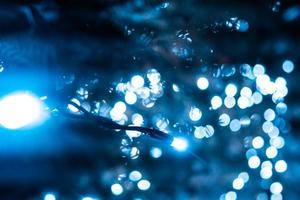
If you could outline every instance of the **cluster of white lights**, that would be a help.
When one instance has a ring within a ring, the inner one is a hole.
[[[156,99],[160,98],[163,94],[163,86],[161,82],[161,76],[159,72],[155,69],[150,69],[149,71],[148,69],[146,76],[148,80],[149,84],[149,86],[145,86],[146,81],[145,81],[144,77],[140,75],[136,75],[132,76],[131,80],[126,83],[121,83],[117,84],[116,89],[117,92],[124,94],[124,98],[125,102],[129,105],[132,105],[136,103],[140,99],[143,105],[144,106],[148,108],[153,107],[155,103]]]

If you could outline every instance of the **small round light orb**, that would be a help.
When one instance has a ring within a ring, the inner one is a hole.
[[[249,174],[246,172],[241,172],[238,176],[238,177],[243,179],[244,183],[248,182],[249,180]]]
[[[253,156],[249,158],[248,163],[249,167],[253,169],[258,168],[260,164],[260,158],[257,156]]]
[[[290,60],[285,60],[282,65],[282,69],[285,71],[283,72],[290,73],[294,70],[294,63]]]
[[[201,119],[202,115],[202,113],[200,109],[195,107],[191,107],[189,114],[190,119],[193,121],[197,121]]]
[[[265,67],[264,66],[260,64],[256,64],[253,68],[253,72],[254,76],[263,75],[265,72]]]
[[[282,184],[278,182],[275,182],[271,184],[270,188],[270,192],[274,194],[280,194],[282,192],[283,188]]]
[[[112,185],[111,188],[112,193],[117,196],[122,194],[123,193],[123,189],[122,185],[121,185],[117,183],[116,183]]]
[[[260,136],[255,137],[252,141],[252,146],[256,149],[261,149],[264,145],[264,141],[262,137]]]
[[[139,126],[143,125],[144,121],[143,116],[142,115],[138,113],[134,113],[131,118],[133,124]]]
[[[140,88],[142,88],[144,85],[144,79],[143,77],[139,75],[136,75],[131,78],[131,82],[130,82],[133,87],[137,89]]]
[[[228,126],[230,122],[230,116],[228,114],[224,113],[220,115],[219,118],[219,125],[222,126]]]
[[[120,113],[124,113],[126,110],[126,104],[124,102],[120,101],[119,100],[116,104],[115,102],[114,109],[116,109],[116,111]]]
[[[188,143],[186,139],[184,138],[177,138],[175,137],[172,142],[171,145],[173,147],[178,151],[185,151],[187,149],[188,145]]]
[[[275,169],[278,173],[282,173],[286,171],[287,169],[287,163],[283,160],[278,160],[275,164]]]
[[[252,95],[252,90],[248,87],[243,87],[240,92],[241,96],[248,98],[250,98]]]
[[[222,101],[221,97],[217,96],[213,96],[211,100],[212,109],[216,110],[217,109],[222,106]]]
[[[156,159],[161,157],[162,153],[162,150],[160,148],[154,147],[152,149],[151,147],[150,154],[151,156]]]
[[[139,189],[144,191],[149,189],[151,185],[151,184],[148,180],[144,179],[142,180],[140,180],[137,185]]]
[[[225,107],[229,108],[229,109],[234,107],[236,103],[236,101],[234,97],[226,96],[224,100],[224,103]]]
[[[44,196],[44,200],[56,200],[56,198],[54,194],[50,193],[49,193]]]
[[[268,167],[263,167],[260,172],[260,175],[262,179],[270,179],[271,178],[273,173],[272,172],[272,168]]]
[[[240,130],[241,126],[240,120],[236,119],[233,119],[230,123],[229,128],[230,128],[232,132],[236,132]]]
[[[244,186],[244,180],[241,178],[239,177],[235,179],[234,180],[232,184],[232,187],[237,190],[241,190]]]
[[[129,178],[131,181],[135,181],[135,182],[140,180],[142,178],[142,174],[138,171],[133,171],[129,174]]]
[[[275,119],[276,115],[273,109],[270,108],[268,109],[264,112],[264,117],[266,121],[273,121]]]
[[[197,81],[197,87],[201,90],[206,90],[208,88],[209,84],[208,79],[204,77],[199,77]]]
[[[277,148],[273,147],[275,146],[271,146],[267,148],[266,151],[266,156],[270,159],[275,158],[277,156],[278,152]]]
[[[237,199],[237,195],[236,192],[232,191],[228,191],[230,192],[227,192],[225,196],[225,200],[236,200]]]
[[[237,88],[236,85],[235,85],[231,83],[227,85],[225,89],[225,94],[230,97],[234,97],[235,96],[237,92]]]
[[[239,97],[237,102],[238,106],[242,109],[246,109],[249,105],[249,99],[247,97],[243,96]]]
[[[27,92],[16,92],[18,93],[13,93],[6,96],[0,100],[0,125],[8,129],[18,129],[38,124],[45,120],[47,116],[47,113],[44,106],[42,101],[37,97]]]
[[[126,92],[125,96],[125,100],[127,104],[132,105],[136,103],[137,99],[137,97],[135,93],[131,92]]]

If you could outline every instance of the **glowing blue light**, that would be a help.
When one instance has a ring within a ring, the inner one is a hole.
[[[152,157],[157,159],[157,158],[161,157],[162,153],[162,150],[160,148],[154,147],[150,150],[150,153]]]
[[[22,128],[28,126],[35,125],[41,122],[46,119],[47,115],[42,101],[37,97],[32,94],[25,92],[17,92],[19,93],[14,93],[7,96],[0,100],[0,124],[4,127],[10,129],[17,129]]]
[[[97,199],[90,197],[83,197],[82,200],[97,200]]]
[[[44,196],[44,200],[56,200],[56,198],[54,194],[50,193],[49,193]]]
[[[284,71],[284,72],[289,73],[291,73],[294,69],[294,63],[293,62],[289,60],[285,60],[283,63],[282,67]]]
[[[122,194],[123,193],[123,189],[122,185],[121,185],[117,183],[116,183],[112,185],[111,188],[112,193],[117,196]]]
[[[174,138],[171,144],[172,148],[173,147],[178,151],[185,151],[187,149],[188,145],[188,143],[186,139],[182,138]]]

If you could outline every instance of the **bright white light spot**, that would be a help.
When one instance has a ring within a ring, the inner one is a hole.
[[[227,192],[225,196],[225,200],[236,200],[237,199],[237,195],[236,192],[232,191],[228,191],[230,192]]]
[[[174,84],[173,83],[172,88],[174,92],[179,92],[180,90],[178,86],[179,85]]]
[[[283,138],[279,136],[277,137],[271,138],[270,140],[270,144],[278,149],[281,149],[285,144],[285,142]]]
[[[68,104],[68,108],[71,112],[76,113],[80,111],[76,108],[76,107],[71,104]],[[75,98],[71,99],[71,101],[72,102],[79,106],[81,105],[79,100]]]
[[[222,106],[222,100],[219,96],[216,96],[212,97],[211,101],[212,109],[215,109],[213,110],[217,109]]]
[[[271,146],[267,148],[266,151],[266,156],[271,159],[276,157],[278,153],[277,147],[276,149],[274,146]]]
[[[190,119],[193,121],[197,121],[201,119],[202,115],[202,113],[200,109],[195,107],[191,107],[189,114]]]
[[[271,184],[270,189],[271,193],[276,194],[278,194],[282,192],[283,188],[282,184],[278,182],[275,182]]]
[[[284,160],[280,160],[276,162],[275,165],[275,169],[278,173],[282,173],[286,171],[287,169],[287,164]]]
[[[114,109],[115,109],[120,113],[124,113],[126,110],[126,104],[124,102],[120,101],[116,103],[115,102]]]
[[[270,179],[271,178],[273,173],[272,172],[272,168],[268,167],[263,167],[260,172],[260,175],[262,179]]]
[[[138,89],[136,88],[142,88],[144,85],[144,78],[142,76],[136,75],[132,77],[131,80],[131,84],[134,88]]]
[[[228,108],[233,108],[235,106],[236,102],[235,98],[234,97],[226,96],[224,100],[224,105]]]
[[[233,188],[237,190],[241,190],[244,186],[244,180],[243,179],[238,177],[238,178],[235,179],[232,184]]]
[[[221,126],[225,126],[229,125],[230,121],[230,118],[228,114],[224,113],[220,115],[219,118],[219,125]]]
[[[152,149],[151,147],[150,153],[152,157],[157,159],[157,158],[161,157],[162,153],[162,150],[160,148],[154,147]]]
[[[128,137],[133,138],[139,137],[141,134],[141,132],[133,130],[126,130],[126,133]],[[132,126],[134,125],[130,125],[128,126]]]
[[[45,195],[44,200],[56,200],[56,198],[54,194],[50,193],[49,193]]]
[[[82,200],[97,200],[95,198],[89,197],[83,197]]]
[[[264,66],[260,64],[256,64],[253,68],[253,72],[254,76],[263,75],[265,72],[265,67]]]
[[[293,62],[289,60],[285,60],[283,63],[282,67],[284,71],[284,72],[289,73],[291,73],[294,69],[294,63]]]
[[[271,199],[269,200],[283,200],[283,197],[281,193],[277,194],[273,194],[271,195]]]
[[[123,192],[123,188],[120,184],[116,183],[111,186],[111,190],[114,195],[121,195]]]
[[[142,179],[144,180],[140,180],[137,185],[139,189],[145,191],[143,190],[148,190],[150,188],[151,184],[148,180]]]
[[[276,115],[273,109],[270,108],[268,109],[264,112],[264,117],[266,121],[273,121],[275,119]]]
[[[17,92],[19,93],[14,93],[6,96],[0,100],[0,124],[4,127],[10,129],[17,129],[32,125],[36,125],[46,119],[47,115],[45,108],[42,101],[37,97],[29,93],[25,92]]]
[[[135,182],[140,180],[142,178],[142,174],[138,171],[133,171],[129,174],[129,178],[131,181],[135,181]]]
[[[197,87],[201,90],[206,90],[208,88],[209,84],[208,80],[206,79],[208,78],[203,77],[199,77],[197,81]]]
[[[175,137],[172,142],[171,145],[173,147],[178,151],[185,151],[187,149],[188,145],[187,140],[184,138],[177,138]]]
[[[150,84],[158,84],[160,82],[161,78],[161,76],[159,72],[155,69],[150,69],[149,71],[148,69],[147,76],[148,80],[152,83]]]
[[[244,183],[248,182],[249,180],[249,174],[246,172],[241,172],[238,176],[238,177],[243,179]]]
[[[241,96],[248,98],[250,98],[252,95],[252,90],[248,87],[243,87],[240,92]]]
[[[136,103],[137,99],[137,97],[135,93],[131,92],[126,92],[125,96],[125,100],[127,104],[131,105]]]
[[[233,84],[231,83],[227,85],[225,89],[225,93],[227,96],[234,97],[235,96],[237,92],[237,87]]]
[[[287,109],[287,105],[285,103],[281,102],[277,104],[276,107],[276,111],[278,114],[282,114],[286,113]]]
[[[232,132],[236,132],[240,130],[241,126],[240,120],[236,119],[233,119],[230,123],[230,125],[229,126]]]
[[[242,96],[238,98],[238,102],[237,102],[239,107],[242,109],[244,109],[248,107],[249,105],[249,99],[247,97],[243,96]]]
[[[260,136],[255,137],[252,141],[252,145],[255,149],[259,149],[263,147],[264,143],[264,141],[262,137]]]
[[[258,168],[260,164],[260,158],[257,156],[253,156],[249,158],[248,163],[249,167],[253,169]]]
[[[131,119],[133,124],[139,126],[143,125],[144,121],[143,116],[141,114],[137,113],[136,113],[132,115]]]

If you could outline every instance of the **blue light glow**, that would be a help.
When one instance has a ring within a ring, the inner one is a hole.
[[[47,116],[47,112],[46,112],[42,101],[37,97],[27,92],[18,92],[16,93],[10,94],[1,99],[0,104],[0,124],[4,127],[8,129],[18,129],[32,125],[35,125],[45,120]]]
[[[188,146],[188,141],[187,143],[186,139],[182,138],[174,138],[171,144],[172,148],[173,147],[178,151],[184,151],[186,150]]]

